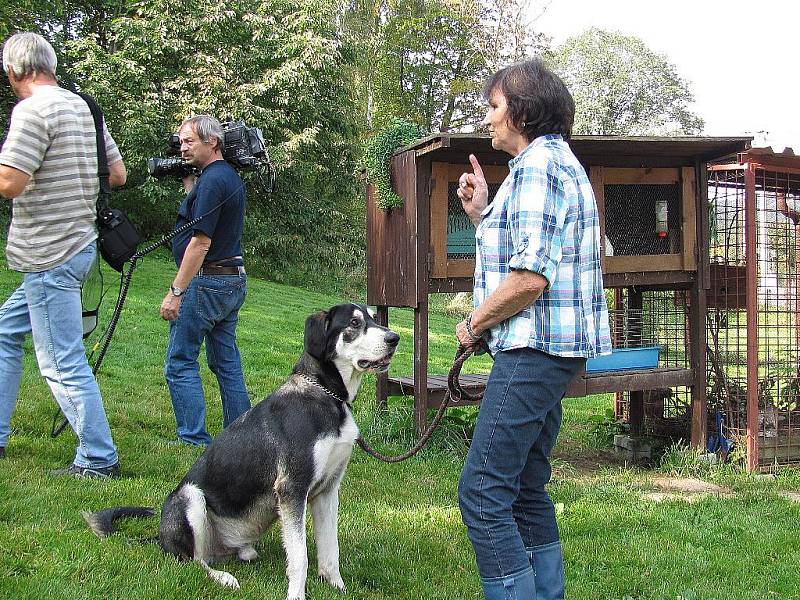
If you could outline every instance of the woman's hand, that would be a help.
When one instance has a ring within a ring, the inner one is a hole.
[[[462,206],[473,224],[477,227],[481,220],[481,214],[488,204],[488,186],[482,168],[474,155],[470,154],[469,159],[473,169],[473,173],[463,173],[459,178],[459,183],[457,194],[462,203]]]
[[[477,329],[474,323],[474,317],[475,313],[474,311],[464,320],[457,324],[455,333],[461,347],[468,350],[473,350],[481,344],[483,340],[481,336],[483,330]]]

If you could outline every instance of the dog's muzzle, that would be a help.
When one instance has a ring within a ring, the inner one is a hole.
[[[375,361],[359,360],[358,363],[358,367],[366,371],[383,372],[388,371],[394,352],[392,352],[380,360]]]
[[[388,371],[392,359],[400,339],[398,334],[388,329],[384,341],[387,347],[387,354],[383,357],[377,360],[373,361],[362,359],[357,362],[358,367],[366,371],[371,371],[380,373]]]

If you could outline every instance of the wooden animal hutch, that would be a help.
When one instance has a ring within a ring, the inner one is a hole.
[[[610,317],[615,348],[661,345],[657,368],[587,373],[573,381],[568,394],[573,397],[612,392],[625,393],[625,409],[634,433],[641,432],[645,416],[645,390],[687,389],[692,442],[705,444],[707,429],[705,405],[706,383],[705,289],[709,281],[706,162],[745,150],[750,138],[662,138],[575,136],[569,143],[590,176],[601,215],[604,285],[613,290],[614,302]],[[428,409],[439,407],[446,391],[446,375],[428,375],[428,294],[472,290],[474,263],[474,232],[455,193],[458,176],[468,168],[468,153],[474,153],[483,166],[493,194],[508,171],[508,155],[493,149],[488,136],[473,134],[434,134],[396,152],[392,160],[393,188],[404,200],[403,206],[385,213],[376,207],[372,191],[368,189],[368,303],[377,306],[379,320],[388,325],[388,307],[411,307],[414,311],[414,371],[412,376],[383,376],[378,378],[378,402],[385,402],[387,396],[413,392],[415,425],[421,430],[426,425]],[[466,390],[484,387],[486,375],[461,376]],[[676,412],[662,400],[661,413]]]
[[[722,435],[746,450],[748,470],[764,469],[779,464],[800,463],[800,296],[800,159],[789,149],[778,155],[768,148],[755,148],[738,155],[738,159],[710,165],[709,172],[711,288],[708,295],[709,412],[722,422]]]

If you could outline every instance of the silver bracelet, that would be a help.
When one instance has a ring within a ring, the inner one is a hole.
[[[466,330],[469,336],[473,342],[479,341],[482,337],[480,335],[476,335],[471,325],[471,321],[473,314],[469,313],[465,323]]]

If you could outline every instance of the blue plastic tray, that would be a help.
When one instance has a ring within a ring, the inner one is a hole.
[[[657,368],[661,346],[652,346],[650,347],[613,349],[611,354],[588,359],[585,372],[611,371],[615,371],[635,369]]]

